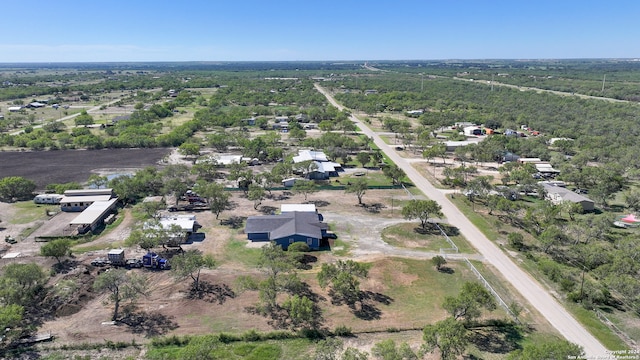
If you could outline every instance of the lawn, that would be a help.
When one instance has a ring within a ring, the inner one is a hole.
[[[326,300],[319,303],[323,310],[323,315],[329,328],[345,325],[351,328],[354,333],[371,332],[385,332],[391,329],[407,330],[412,329],[421,329],[426,325],[444,319],[447,313],[441,306],[446,296],[456,296],[465,281],[476,281],[476,277],[463,262],[451,262],[446,265],[452,270],[448,273],[437,271],[430,261],[396,258],[387,258],[372,262],[368,278],[361,280],[361,288],[369,299],[364,301],[370,311],[364,316],[354,313],[346,305],[336,306],[331,304],[331,299],[326,291],[319,288],[316,278],[317,268],[301,273],[302,278]],[[503,311],[496,311],[494,315],[505,318]]]
[[[408,222],[387,227],[382,232],[382,237],[384,241],[393,246],[404,248],[410,248],[416,250],[428,252],[438,252],[444,248],[451,248],[451,246],[440,232],[436,230],[430,229],[425,233],[421,233],[421,229],[418,223],[412,222]],[[475,251],[462,235],[455,235],[455,228],[448,229],[445,225],[443,229],[448,233],[450,238],[458,248],[460,253],[475,253]]]
[[[13,204],[16,210],[15,214],[9,221],[9,223],[14,224],[23,224],[30,223],[34,221],[42,219],[43,220],[48,218],[48,212],[52,212],[59,211],[59,206],[53,205],[36,204],[32,201],[24,201]]]

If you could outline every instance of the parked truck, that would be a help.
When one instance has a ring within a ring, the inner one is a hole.
[[[170,265],[168,259],[162,258],[157,254],[153,252],[149,252],[143,256],[142,261],[142,265],[146,268],[165,270],[170,269]]]
[[[142,260],[135,258],[128,258],[130,259],[125,258],[125,253],[124,249],[113,249],[109,251],[107,259],[109,264],[113,266],[121,267],[134,268],[138,268],[142,267]]]

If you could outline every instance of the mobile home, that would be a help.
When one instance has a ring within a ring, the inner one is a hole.
[[[60,204],[61,199],[63,198],[63,195],[57,194],[39,194],[34,197],[34,203],[39,204]]]

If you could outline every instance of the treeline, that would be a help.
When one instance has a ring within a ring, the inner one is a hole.
[[[403,75],[398,79],[394,79],[394,75],[382,75],[376,78],[370,77],[358,81],[358,90],[363,91],[369,88],[378,90],[377,94],[349,93],[341,93],[336,96],[346,107],[362,110],[372,114],[381,110],[389,112],[401,112],[414,109],[425,109],[426,111],[419,119],[423,125],[436,126],[450,126],[459,121],[466,121],[481,124],[490,121],[497,122],[501,128],[519,129],[521,125],[526,125],[549,137],[564,137],[576,139],[574,147],[576,151],[581,151],[591,160],[621,162],[636,167],[638,148],[637,137],[640,133],[640,123],[637,118],[638,106],[634,104],[614,103],[598,100],[590,100],[495,87],[492,92],[488,85],[437,78],[425,79],[422,92],[420,77],[409,78]],[[352,79],[348,83],[340,84],[348,88],[356,85]]]

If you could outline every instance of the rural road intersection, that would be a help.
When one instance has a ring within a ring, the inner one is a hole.
[[[528,300],[531,305],[547,319],[551,325],[569,341],[577,344],[583,347],[587,359],[606,358],[608,350],[592,335],[554,298],[534,279],[517,266],[498,246],[491,241],[471,223],[443,193],[437,189],[411,166],[410,162],[400,156],[374,132],[356,117],[352,114],[350,119],[357,124],[363,134],[373,139],[375,144],[399,167],[404,171],[413,184],[429,198],[441,205],[442,211],[450,224],[453,224],[459,228],[461,234],[474,246],[487,262],[494,266],[511,284],[516,289]],[[315,84],[317,90],[323,94],[331,104],[341,110],[345,109],[319,84]]]

